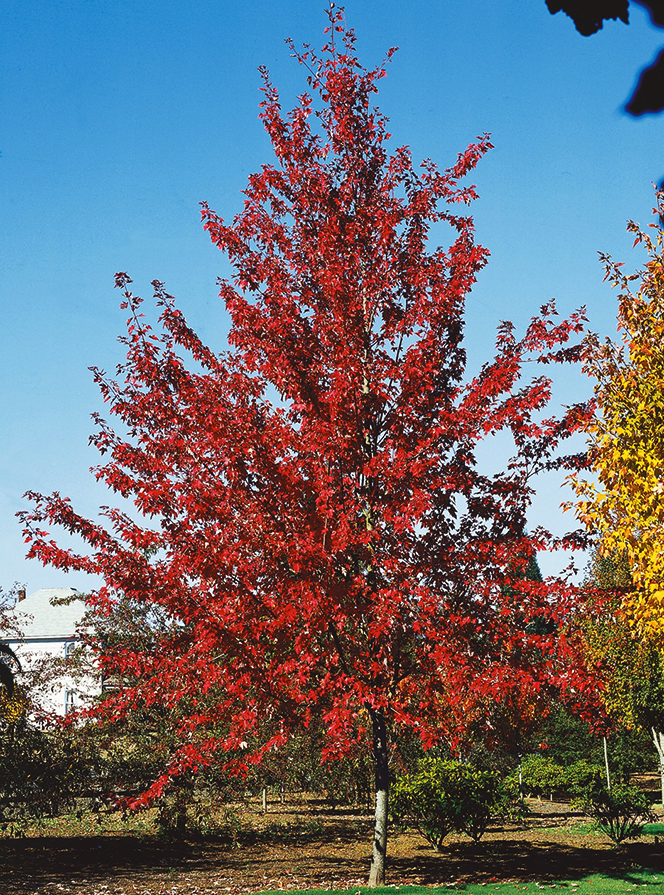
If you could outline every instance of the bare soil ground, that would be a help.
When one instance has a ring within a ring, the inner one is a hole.
[[[0,895],[201,895],[223,895],[274,889],[347,888],[366,884],[369,863],[371,816],[357,811],[327,809],[321,804],[304,801],[271,806],[265,818],[254,807],[247,810],[233,836],[202,839],[179,844],[120,830],[99,835],[32,835],[18,839],[0,839]],[[388,884],[441,885],[462,882],[575,880],[597,871],[620,877],[627,871],[645,867],[664,872],[664,845],[650,835],[617,848],[566,803],[532,802],[532,815],[521,824],[495,824],[478,845],[464,837],[448,837],[443,853],[432,850],[415,832],[394,832],[389,845]]]

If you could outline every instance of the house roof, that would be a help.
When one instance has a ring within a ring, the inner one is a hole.
[[[75,635],[77,625],[81,620],[85,611],[85,604],[81,595],[73,587],[39,589],[16,604],[9,614],[14,618],[25,640],[40,639],[66,639]],[[82,598],[65,604],[55,602],[76,595]]]

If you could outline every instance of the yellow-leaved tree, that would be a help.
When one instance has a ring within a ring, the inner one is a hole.
[[[642,637],[628,624],[621,606],[625,595],[633,591],[632,575],[625,555],[601,555],[595,551],[590,564],[587,585],[589,595],[585,612],[579,615],[578,623],[588,664],[594,667],[601,683],[601,699],[608,718],[619,728],[626,730],[640,729],[650,734],[657,753],[661,786],[661,802],[664,809],[664,653],[657,643]]]
[[[597,414],[589,425],[591,465],[595,475],[593,481],[572,476],[577,495],[576,512],[588,529],[594,533],[603,554],[625,555],[632,573],[633,586],[623,599],[623,610],[640,635],[664,648],[664,229],[664,193],[657,193],[656,222],[650,225],[650,234],[631,221],[627,229],[635,234],[635,243],[644,245],[649,255],[644,269],[635,274],[623,274],[622,265],[603,255],[606,277],[619,292],[619,339],[601,342],[595,337],[589,337],[585,368],[596,380]]]

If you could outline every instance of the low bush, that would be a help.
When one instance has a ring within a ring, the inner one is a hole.
[[[536,754],[524,756],[521,765],[521,774],[524,793],[534,796],[550,795],[565,788],[565,769],[546,756]]]
[[[584,759],[576,761],[566,768],[562,767],[547,756],[534,754],[525,756],[521,768],[523,789],[527,794],[540,797],[544,795],[552,796],[556,792],[563,793],[573,796],[582,796],[592,787],[596,788],[601,785],[603,774],[602,768]]]
[[[447,835],[453,831],[466,833],[476,842],[481,839],[492,816],[505,815],[515,812],[516,792],[513,786],[504,784],[496,771],[483,770],[451,760],[430,759],[422,761],[416,773],[402,776],[395,782],[392,792],[392,815],[397,822],[416,828],[431,845],[440,850]]]
[[[14,723],[0,725],[0,830],[19,830],[32,820],[56,816],[61,811],[74,809],[82,796],[86,796],[92,787],[96,768],[92,756],[86,751],[85,744],[75,740],[61,727],[41,728],[30,722],[24,716]]]
[[[603,786],[592,786],[585,795],[579,799],[577,803],[587,815],[593,818],[597,825],[616,845],[620,845],[624,840],[640,836],[646,823],[656,820],[650,809],[649,801],[645,793],[634,787],[626,784],[619,784],[609,790]]]
[[[571,795],[577,797],[581,796],[585,793],[594,788],[600,788],[603,784],[604,772],[603,768],[586,760],[579,760],[570,765],[565,771],[565,791]]]

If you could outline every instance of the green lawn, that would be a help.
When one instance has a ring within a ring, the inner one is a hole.
[[[333,892],[322,890],[288,891],[288,895],[393,895],[397,891],[406,895],[449,895],[456,892],[462,892],[466,895],[486,895],[492,891],[501,895],[517,895],[517,893],[528,893],[534,895],[545,890],[572,893],[580,895],[621,895],[625,893],[642,891],[646,889],[653,893],[664,892],[664,874],[642,869],[629,872],[621,878],[600,874],[588,876],[577,881],[571,881],[515,883],[463,883],[441,887],[409,886],[390,886],[383,888],[372,889],[361,887]],[[277,895],[267,892],[263,895]]]
[[[644,833],[651,835],[664,836],[664,823],[652,823],[644,825]]]

